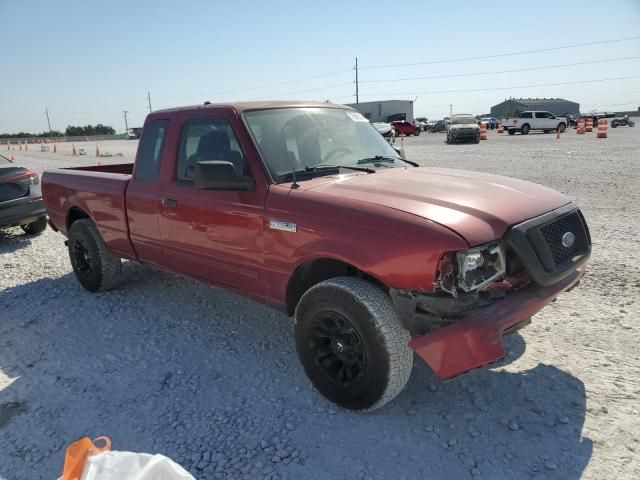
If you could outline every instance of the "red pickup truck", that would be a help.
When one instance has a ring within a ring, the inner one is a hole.
[[[526,324],[532,315],[579,282],[591,250],[589,231],[580,210],[563,195],[539,185],[495,175],[441,168],[424,168],[399,156],[362,115],[345,106],[320,103],[256,102],[169,109],[149,114],[144,125],[135,164],[82,167],[45,171],[42,186],[51,227],[67,236],[69,256],[78,281],[91,292],[117,287],[122,258],[142,262],[226,288],[260,302],[273,306],[295,317],[295,341],[300,360],[313,385],[330,400],[348,409],[367,410],[378,408],[395,397],[408,381],[415,351],[443,381],[500,360],[505,356],[502,337]]]

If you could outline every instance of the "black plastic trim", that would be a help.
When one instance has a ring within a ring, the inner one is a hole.
[[[574,204],[571,203],[557,209],[514,226],[507,232],[505,239],[510,246],[522,261],[526,269],[537,284],[545,286],[551,285],[565,278],[577,268],[585,263],[591,254],[591,240],[587,225],[580,211]],[[579,215],[586,234],[588,246],[584,253],[564,262],[559,266],[554,264],[553,258],[549,250],[543,247],[545,241],[540,232],[539,228],[548,224],[563,216],[574,212]]]

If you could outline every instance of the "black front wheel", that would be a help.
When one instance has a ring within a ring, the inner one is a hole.
[[[530,130],[530,126],[527,124],[526,124],[521,127],[521,133],[522,135],[526,135],[528,134]]]
[[[74,222],[69,229],[68,252],[74,272],[78,280],[84,288],[91,292],[110,290],[116,287],[120,278],[122,266],[120,259],[107,250],[106,246],[95,224],[90,219],[82,219]]]
[[[338,277],[318,283],[305,293],[296,308],[294,333],[298,355],[307,375],[317,390],[329,400],[345,408],[356,410],[374,410],[386,404],[398,395],[409,379],[414,356],[408,345],[410,338],[409,332],[401,325],[388,295],[376,286],[360,279],[348,277]]]
[[[47,220],[44,216],[31,223],[21,226],[22,229],[27,235],[34,236],[41,234],[46,228],[47,224]]]

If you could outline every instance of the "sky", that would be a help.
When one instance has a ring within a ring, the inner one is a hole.
[[[636,110],[640,105],[640,0],[500,2],[486,1],[433,2],[300,0],[242,1],[66,1],[0,0],[0,133],[27,131],[35,133],[49,130],[44,109],[48,109],[52,129],[64,130],[67,125],[106,124],[124,132],[123,110],[128,110],[129,127],[141,126],[149,109],[146,92],[150,92],[152,109],[209,102],[266,99],[300,99],[350,103],[355,101],[354,57],[358,57],[360,101],[392,99],[415,100],[414,115],[438,119],[453,113],[487,114],[491,106],[510,97],[560,97],[581,103],[581,110]],[[599,44],[552,50],[547,49],[603,41]],[[636,39],[607,42],[632,37]]]

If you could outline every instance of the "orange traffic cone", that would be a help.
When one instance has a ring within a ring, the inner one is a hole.
[[[582,118],[581,117],[578,121],[576,133],[581,135],[585,133],[585,120]]]
[[[597,134],[597,138],[608,138],[607,129],[608,131],[608,121],[605,119],[600,119],[598,125]]]
[[[486,123],[482,122],[480,124],[480,140],[486,140],[488,139],[487,134],[487,127]]]
[[[12,154],[11,159],[12,162],[16,160],[15,159],[13,155]]]
[[[72,155],[75,156],[77,155],[76,149],[74,143],[72,146]]]
[[[504,132],[504,128],[502,124],[500,123],[498,123],[497,129],[497,133],[502,133]]]
[[[556,131],[556,137],[559,141],[560,137],[560,128],[558,127]]]
[[[586,120],[585,131],[588,132],[592,132],[593,130],[593,119],[591,118],[587,118]]]
[[[100,157],[100,152],[98,146],[98,144],[96,144],[96,157]]]

